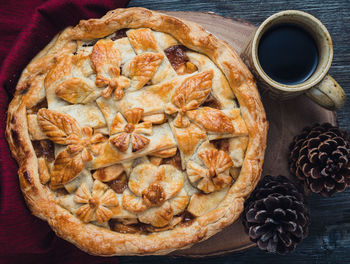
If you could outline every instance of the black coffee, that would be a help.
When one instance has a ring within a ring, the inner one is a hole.
[[[312,75],[316,68],[318,63],[318,51],[317,46],[313,38],[309,33],[299,26],[292,24],[280,24],[280,25],[273,27],[265,32],[260,40],[258,47],[258,57],[261,66],[267,75],[274,80],[280,83],[288,85],[293,85],[301,83],[307,80]]]

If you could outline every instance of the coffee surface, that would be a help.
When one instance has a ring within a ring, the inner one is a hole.
[[[312,36],[305,30],[298,25],[290,24],[281,24],[267,30],[261,38],[258,47],[258,57],[261,66],[267,75],[274,80],[280,83],[288,85],[294,85],[305,82],[314,72],[318,64],[318,51],[317,46]]]

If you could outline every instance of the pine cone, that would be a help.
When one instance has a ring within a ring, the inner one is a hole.
[[[299,192],[295,185],[283,176],[274,177],[267,175],[262,180],[245,203],[245,209],[243,215],[243,224],[252,241],[257,243],[258,247],[265,251],[283,254],[294,250],[295,246],[303,240],[308,235],[309,223],[309,211],[307,207],[304,203],[305,202],[303,194]]]
[[[305,181],[306,185],[314,192],[322,195],[328,197],[337,192],[341,192],[345,190],[346,186],[350,184],[350,147],[348,134],[336,127],[328,123],[317,124],[310,128],[305,128],[300,135],[295,137],[293,142],[290,146],[290,155],[289,160],[291,173],[296,175],[298,179]]]

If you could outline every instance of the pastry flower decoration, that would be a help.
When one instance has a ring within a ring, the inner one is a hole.
[[[187,127],[190,125],[190,121],[186,115],[188,111],[197,109],[205,100],[208,96],[210,92],[212,86],[213,70],[208,70],[190,77],[185,80],[174,92],[173,96],[171,98],[170,102],[166,104],[165,109],[165,113],[170,115],[177,114],[174,123],[175,127]]]
[[[83,205],[76,210],[76,214],[83,222],[87,223],[91,221],[96,221],[99,223],[103,223],[109,220],[113,215],[113,209],[119,206],[119,203],[116,195],[108,186],[97,180],[95,180],[91,193],[90,191],[84,182],[77,190],[74,197],[74,202],[78,203]]]
[[[92,67],[96,73],[96,78],[95,82],[96,86],[101,87],[108,86],[102,91],[101,95],[106,98],[109,98],[114,90],[115,99],[118,100],[122,99],[124,95],[123,89],[127,88],[130,84],[130,80],[124,76],[120,76],[121,56],[120,51],[114,46],[114,42],[109,39],[100,39],[93,47],[92,52],[90,56]]]
[[[134,213],[138,213],[138,218],[141,222],[149,224],[155,227],[162,227],[170,223],[174,216],[179,214],[186,208],[189,198],[186,192],[183,188],[183,173],[171,165],[164,165],[156,166],[150,163],[144,163],[135,167],[130,175],[128,186],[130,188],[124,191],[122,200],[124,208]]]
[[[207,149],[203,151],[198,153],[199,158],[202,162],[205,167],[193,161],[189,161],[187,165],[187,173],[190,181],[194,185],[199,189],[206,193],[209,193],[220,190],[227,186],[231,183],[232,179],[229,173],[229,168],[234,165],[230,157],[225,151],[214,149]]]
[[[132,152],[138,151],[146,147],[150,143],[150,139],[149,139],[142,135],[152,135],[152,122],[140,122],[141,118],[143,114],[144,110],[140,108],[135,108],[128,110],[124,113],[125,119],[123,117],[119,112],[113,120],[110,131],[111,135],[116,134],[116,136],[111,137],[110,141],[120,152],[126,152],[128,148],[131,141],[132,147]]]
[[[94,156],[99,155],[100,147],[100,143],[105,142],[105,137],[100,133],[93,134],[93,131],[91,127],[85,127],[81,128],[75,119],[68,115],[56,111],[45,109],[39,109],[37,116],[38,123],[41,129],[51,141],[57,144],[68,146],[56,156],[51,172],[51,188],[58,188],[72,180],[83,170],[84,164],[92,160]]]

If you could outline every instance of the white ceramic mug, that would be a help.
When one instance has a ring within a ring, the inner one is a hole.
[[[331,65],[333,57],[333,46],[331,37],[327,29],[318,19],[307,13],[296,10],[286,10],[275,14],[266,19],[257,29],[254,33],[249,43],[243,52],[242,57],[257,79],[259,86],[273,98],[279,100],[285,100],[290,99],[305,93],[311,99],[320,105],[328,109],[333,110],[339,109],[344,105],[346,97],[344,90],[340,86],[331,76],[327,74]],[[277,82],[268,76],[261,67],[258,57],[258,46],[261,38],[268,29],[280,24],[293,24],[301,27],[311,34],[315,41],[318,49],[318,65],[312,75],[304,82],[294,85],[288,85]]]

